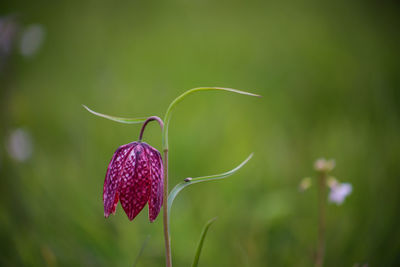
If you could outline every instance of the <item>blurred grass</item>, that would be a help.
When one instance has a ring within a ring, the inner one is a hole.
[[[0,4],[0,16],[15,14],[21,26],[39,22],[47,32],[44,43],[36,55],[26,58],[13,51],[0,75],[1,104],[0,207],[0,266],[131,266],[147,234],[152,235],[138,266],[162,266],[164,261],[161,219],[150,225],[147,219],[147,208],[131,224],[119,205],[116,215],[106,220],[103,216],[102,189],[106,167],[115,149],[120,145],[137,139],[140,126],[119,124],[95,117],[80,107],[83,103],[97,111],[122,116],[162,115],[171,101],[184,90],[199,86],[222,86],[246,90],[263,95],[261,99],[211,92],[191,96],[177,107],[170,127],[170,165],[171,187],[185,177],[206,175],[228,170],[254,150],[255,156],[241,172],[225,181],[196,185],[179,195],[172,210],[171,231],[175,266],[188,266],[192,259],[204,221],[219,215],[202,253],[201,266],[311,266],[316,237],[316,190],[298,194],[297,186],[301,178],[313,174],[312,165],[315,159],[322,156],[336,159],[337,165],[334,174],[338,179],[352,183],[354,190],[343,206],[329,206],[326,266],[351,266],[355,263],[369,262],[371,266],[398,266],[400,262],[399,199],[400,148],[399,127],[400,87],[399,65],[398,4],[394,2],[352,1],[320,2],[304,1],[153,1],[149,2],[107,1],[30,2],[14,1]],[[9,133],[20,126],[32,135],[34,149],[32,158],[22,163],[11,160],[5,147]],[[162,147],[158,127],[150,125],[144,140],[158,148]]]

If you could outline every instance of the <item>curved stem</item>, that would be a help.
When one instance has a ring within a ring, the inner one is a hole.
[[[142,139],[145,128],[150,121],[152,121],[156,120],[159,124],[161,128],[162,132],[164,128],[164,124],[162,120],[157,116],[152,116],[148,118],[147,118],[142,127],[140,132],[139,139],[139,143]]]
[[[168,199],[168,149],[164,149],[164,160],[163,169],[164,173],[163,196],[163,218],[164,238],[165,242],[166,264],[167,267],[172,267],[171,248],[170,242],[169,227],[168,209],[167,205]],[[146,127],[149,122],[155,120],[158,122],[162,130],[163,135],[164,137],[164,123],[159,117],[155,116],[150,116],[152,117],[147,118],[142,127],[140,133],[139,138],[139,142],[142,140],[143,134]]]

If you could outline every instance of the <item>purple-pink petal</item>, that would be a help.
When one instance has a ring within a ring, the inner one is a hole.
[[[149,202],[149,218],[150,222],[154,221],[158,215],[161,209],[163,202],[163,186],[164,176],[162,158],[160,154],[157,150],[146,144],[145,145],[146,153],[149,161],[150,171],[151,190],[150,195]]]
[[[118,148],[115,152],[109,164],[106,175],[103,187],[104,216],[107,217],[112,213],[114,213],[118,202],[119,188],[119,184],[121,179],[120,175],[119,175],[124,165],[127,154],[132,150],[135,145],[133,144],[128,144]]]
[[[338,205],[341,205],[344,201],[347,196],[351,194],[352,190],[352,185],[349,183],[339,183],[331,187],[331,190],[329,194],[329,201]]]
[[[108,167],[103,189],[104,212],[105,218],[114,213],[119,199],[122,206],[129,219],[132,220],[137,216],[147,203],[149,204],[149,219],[151,222],[155,220],[159,213],[163,202],[163,184],[164,178],[162,157],[157,150],[145,143],[139,142],[135,142],[119,147],[114,154]]]
[[[137,215],[144,207],[149,199],[150,191],[150,169],[145,151],[142,144],[139,143],[133,150],[128,157],[124,167],[121,173],[120,194],[120,198],[121,204],[127,215],[130,220],[133,220]]]

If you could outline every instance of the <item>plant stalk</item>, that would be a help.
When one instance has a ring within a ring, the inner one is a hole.
[[[172,267],[171,246],[171,242],[169,230],[169,223],[168,204],[167,206],[168,200],[168,149],[164,149],[164,180],[163,201],[163,217],[164,235],[165,245],[166,263],[166,267]]]
[[[163,172],[164,172],[163,196],[163,221],[164,235],[165,243],[166,263],[166,267],[172,267],[171,248],[169,229],[169,223],[168,204],[167,206],[168,200],[168,147],[163,146],[164,156]],[[166,129],[164,126],[164,122],[157,116],[152,116],[147,118],[142,127],[140,132],[139,139],[139,143],[142,140],[144,131],[148,123],[152,121],[157,121],[161,128],[163,136],[163,144],[167,143],[169,142],[164,142],[164,138]]]
[[[156,121],[158,122],[160,126],[162,131],[163,131],[164,127],[164,123],[163,122],[159,117],[155,116],[150,116],[152,117],[147,118],[145,122],[144,122],[140,132],[139,139],[138,141],[140,142],[142,140],[144,131],[148,123],[152,121]]]
[[[326,176],[327,176],[326,172],[321,172],[319,177],[318,178],[318,242],[316,255],[315,262],[315,267],[321,267],[323,266],[325,251],[325,234],[326,220],[325,216],[326,206],[326,194],[327,190],[326,185]]]

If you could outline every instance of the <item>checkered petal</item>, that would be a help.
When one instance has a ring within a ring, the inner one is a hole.
[[[144,149],[143,143],[138,143],[128,156],[121,173],[120,194],[120,198],[121,204],[129,219],[133,220],[144,207],[148,201],[150,193],[150,168],[145,148]]]
[[[118,148],[115,152],[108,166],[104,183],[103,188],[103,196],[104,212],[104,216],[107,217],[112,213],[115,213],[116,207],[118,202],[119,194],[119,187],[121,179],[120,173],[125,163],[127,156],[133,149],[137,145],[134,143],[124,145]]]
[[[103,190],[104,213],[106,218],[115,211],[119,199],[122,206],[129,219],[132,220],[137,216],[147,203],[149,204],[149,219],[152,223],[159,214],[163,200],[163,184],[164,180],[163,165],[161,154],[156,149],[145,143],[141,142],[135,142],[122,146],[116,150],[108,167],[104,184]]]
[[[161,207],[163,203],[163,185],[164,179],[163,164],[161,154],[155,149],[149,145],[145,144],[144,145],[149,162],[150,172],[151,190],[148,205],[149,203],[149,218],[150,222],[153,222],[159,214]]]

